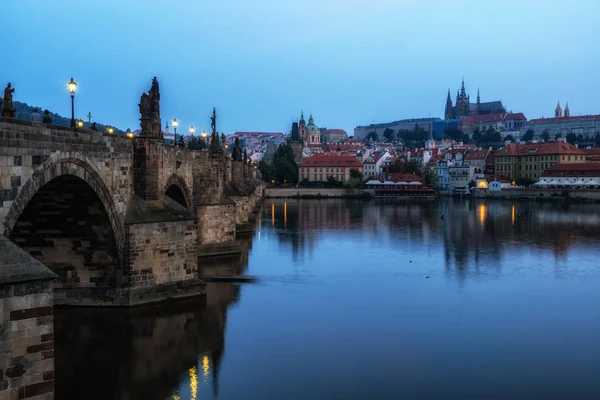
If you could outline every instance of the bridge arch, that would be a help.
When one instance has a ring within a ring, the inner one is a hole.
[[[177,174],[172,174],[167,181],[164,193],[169,197],[187,209],[191,212],[193,212],[193,206],[191,192],[188,186],[183,178]]]
[[[8,237],[57,273],[60,277],[56,287],[71,290],[84,287],[113,287],[122,276],[123,244],[125,240],[124,226],[115,204],[110,190],[104,182],[99,171],[89,159],[78,153],[55,153],[38,168],[21,188],[6,217],[3,234]]]

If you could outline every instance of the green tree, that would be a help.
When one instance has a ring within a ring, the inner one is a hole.
[[[568,133],[566,137],[566,141],[570,144],[574,145],[577,141],[577,136],[573,133]]]
[[[275,152],[273,158],[273,164],[275,171],[275,179],[279,182],[297,182],[298,176],[298,167],[295,161],[295,156],[291,145],[285,143],[280,145]]]
[[[507,141],[514,142],[515,140],[513,136],[511,135],[507,135],[504,140]]]
[[[363,174],[358,169],[354,168],[351,168],[349,172],[350,178],[362,180],[363,178]]]
[[[417,160],[413,159],[411,159],[406,165],[404,173],[414,174],[417,175],[422,176],[423,172],[422,171],[422,166]]]
[[[472,140],[476,143],[478,144],[482,142],[483,140],[483,136],[479,131],[475,131],[472,136]]]
[[[328,176],[327,180],[328,184],[332,187],[334,187],[338,185],[338,180],[333,176]]]
[[[434,189],[437,189],[439,181],[439,177],[433,168],[426,168],[424,172],[423,173],[423,178],[425,182],[426,185]]]
[[[275,180],[275,169],[273,165],[263,160],[261,160],[258,165],[258,168],[264,181],[269,183]]]
[[[550,132],[547,130],[545,130],[542,135],[543,139],[547,142],[549,140],[550,136]]]
[[[595,145],[598,147],[600,147],[600,132],[597,132],[595,138]]]
[[[500,133],[493,129],[490,129],[484,133],[484,141],[488,143],[494,143],[501,142],[502,138]]]
[[[562,138],[562,134],[561,133],[557,133],[555,136],[555,140],[557,140],[561,138]]]
[[[459,129],[454,127],[451,127],[446,129],[445,133],[445,137],[451,139],[459,141],[462,140],[463,136],[463,132]]]
[[[521,140],[525,142],[528,142],[532,140],[535,133],[534,130],[530,129],[529,128],[523,136],[522,136]]]
[[[367,140],[378,141],[378,133],[377,135],[376,131],[373,131],[369,133],[366,138]]]
[[[386,139],[388,142],[392,142],[394,139],[394,133],[393,129],[389,128],[386,128],[383,134],[383,135]]]
[[[188,149],[195,150],[201,150],[207,148],[207,144],[205,140],[202,138],[198,136],[193,136],[187,143],[187,145]]]

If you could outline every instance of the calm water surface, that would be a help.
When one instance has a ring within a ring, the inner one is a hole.
[[[56,399],[439,399],[499,399],[600,398],[600,206],[442,200],[429,202],[316,200],[266,201],[254,236],[241,240],[244,250],[242,257],[203,263],[203,275],[249,274],[260,278],[258,283],[240,285],[209,283],[207,305],[195,301],[129,310],[59,310],[56,314]]]

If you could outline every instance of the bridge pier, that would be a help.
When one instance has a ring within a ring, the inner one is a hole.
[[[54,388],[54,371],[53,302],[52,281],[56,275],[5,237],[0,234],[0,399],[24,399],[40,395],[52,395]]]

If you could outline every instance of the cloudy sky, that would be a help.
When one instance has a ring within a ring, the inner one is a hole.
[[[509,110],[524,112],[528,118],[550,116],[558,100],[569,102],[573,114],[600,113],[600,0],[502,0],[303,0],[113,0],[93,1],[71,0],[5,0],[0,2],[0,26],[3,34],[0,67],[0,86],[11,80],[16,89],[15,98],[69,116],[70,104],[65,84],[72,75],[79,84],[76,100],[76,117],[83,117],[91,110],[95,120],[125,128],[137,129],[139,95],[149,87],[152,76],[160,78],[163,120],[177,118],[184,129],[192,123],[198,130],[209,129],[211,108],[218,107],[220,131],[287,131],[302,109],[314,114],[316,125],[351,130],[357,125],[415,117],[442,116],[448,88],[455,95],[463,75],[473,99],[480,86],[482,101],[502,100]]]

